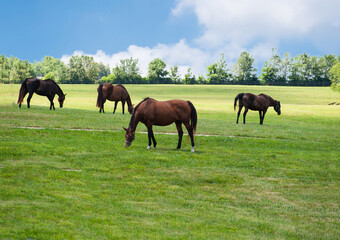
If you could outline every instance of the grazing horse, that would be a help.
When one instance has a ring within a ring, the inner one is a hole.
[[[126,147],[129,147],[135,138],[135,131],[139,122],[144,123],[148,130],[148,139],[149,141],[147,149],[150,149],[152,139],[154,148],[155,148],[157,144],[153,133],[152,126],[155,125],[160,126],[164,126],[169,125],[175,122],[178,132],[179,137],[178,142],[177,149],[181,148],[182,137],[183,135],[182,122],[187,130],[191,139],[192,150],[190,151],[194,152],[194,137],[196,129],[197,123],[197,113],[195,108],[190,101],[179,100],[159,101],[155,100],[151,98],[146,98],[138,104],[135,108],[132,114],[129,125],[128,129],[124,128],[126,141]]]
[[[115,113],[117,106],[118,102],[121,101],[122,103],[122,113],[124,114],[125,101],[128,105],[128,110],[130,114],[132,114],[133,108],[130,97],[128,92],[124,86],[120,84],[116,85],[115,86],[110,83],[101,83],[97,89],[98,93],[97,101],[97,105],[96,106],[100,108],[99,112],[103,111],[104,114],[104,104],[106,101],[106,99],[111,101],[115,101],[115,105],[114,108],[113,113]]]
[[[35,78],[26,78],[21,85],[21,87],[19,93],[19,97],[17,103],[19,104],[19,108],[21,108],[21,104],[23,100],[27,93],[29,93],[29,95],[27,99],[27,107],[30,108],[30,101],[32,97],[33,93],[35,93],[42,96],[46,96],[49,99],[50,103],[50,110],[51,110],[53,106],[54,111],[55,109],[53,101],[56,93],[59,97],[58,100],[61,108],[63,107],[63,103],[65,99],[66,93],[65,95],[59,86],[54,80],[50,79],[43,80]]]
[[[236,96],[236,97],[234,101],[234,111],[236,108],[237,100],[239,100],[239,109],[237,115],[237,119],[236,123],[238,123],[239,117],[241,110],[244,105],[245,109],[243,115],[243,121],[244,125],[246,123],[245,119],[247,113],[249,109],[252,110],[259,111],[260,121],[261,126],[263,123],[264,118],[267,111],[268,107],[273,106],[275,111],[280,115],[281,113],[281,108],[280,101],[275,100],[269,96],[264,94],[255,95],[250,93],[241,93]]]

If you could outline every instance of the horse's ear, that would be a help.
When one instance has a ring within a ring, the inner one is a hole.
[[[66,96],[68,94],[66,93],[63,95]]]
[[[122,128],[126,131],[128,130],[124,127]]]

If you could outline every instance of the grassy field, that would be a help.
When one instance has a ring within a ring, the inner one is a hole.
[[[198,122],[196,142],[196,153],[191,153],[190,143],[184,138],[181,150],[176,150],[177,135],[161,134],[165,132],[177,133],[175,125],[154,128],[158,149],[146,150],[147,140],[146,127],[142,124],[138,125],[136,139],[130,148],[126,148],[123,127],[127,127],[131,115],[121,113],[121,103],[113,116],[113,102],[105,103],[106,114],[100,114],[95,106],[97,94],[95,85],[60,85],[67,94],[63,109],[49,110],[49,102],[46,97],[34,95],[31,102],[31,109],[27,109],[25,101],[21,110],[16,104],[20,85],[0,85],[0,239],[215,239],[340,239],[340,105],[327,105],[334,102],[340,103],[340,94],[333,92],[328,88],[248,86],[187,86],[165,85],[125,85],[135,105],[145,97],[152,97],[158,100],[183,99],[192,101],[198,111]],[[259,116],[257,112],[248,112],[246,125],[236,123],[236,113],[233,108],[234,97],[240,92],[265,93],[282,102],[282,115],[278,116],[271,107],[268,111],[263,126],[259,125]]]

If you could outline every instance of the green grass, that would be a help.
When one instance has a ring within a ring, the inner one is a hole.
[[[34,95],[31,102],[31,109],[26,109],[26,101],[20,110],[15,103],[18,97],[19,85],[0,85],[0,239],[160,239],[340,239],[339,187],[340,181],[340,105],[327,105],[333,102],[340,103],[340,95],[327,88],[246,86],[218,86],[126,85],[134,105],[148,96],[161,100],[177,98],[191,100],[198,111],[198,123],[197,134],[209,134],[215,136],[196,136],[196,153],[191,153],[190,145],[184,137],[181,151],[176,149],[177,135],[156,134],[157,149],[146,150],[147,140],[146,128],[142,123],[137,127],[136,139],[130,148],[126,148],[123,127],[129,124],[130,114],[121,115],[121,104],[113,116],[113,102],[105,103],[106,114],[99,114],[96,106],[96,85],[61,85],[62,89],[67,93],[64,108],[50,112],[48,98]],[[263,126],[259,125],[259,113],[250,111],[247,116],[247,125],[235,124],[236,116],[233,107],[234,96],[240,92],[266,93],[282,103],[282,115],[278,116],[271,107],[265,118]],[[176,127],[172,125],[168,127],[155,127],[156,132],[176,132]]]

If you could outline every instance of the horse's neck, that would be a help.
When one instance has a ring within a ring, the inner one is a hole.
[[[139,119],[138,113],[134,112],[132,116],[131,117],[130,121],[129,128],[133,129],[133,131],[135,131],[140,120]]]
[[[132,107],[132,103],[130,97],[131,96],[128,96],[127,103],[128,107]]]
[[[64,96],[63,92],[59,86],[60,85],[56,84],[56,94],[60,97]]]
[[[269,106],[274,106],[275,107],[276,106],[276,102],[273,98],[269,97],[268,98],[269,102]]]

